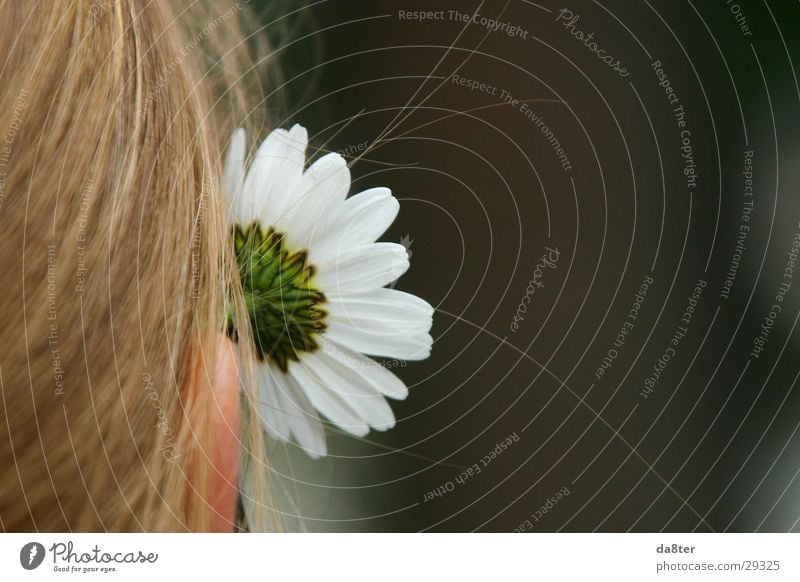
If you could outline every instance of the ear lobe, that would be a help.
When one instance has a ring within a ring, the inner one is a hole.
[[[210,481],[209,490],[211,513],[210,530],[216,532],[230,532],[234,530],[239,489],[238,490],[241,455],[240,430],[241,424],[241,404],[239,394],[239,375],[236,356],[233,345],[227,337],[220,336],[217,346],[216,363],[213,388],[215,400],[211,407],[213,438],[214,443],[209,474]]]

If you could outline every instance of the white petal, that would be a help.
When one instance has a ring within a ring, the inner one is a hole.
[[[318,458],[327,454],[327,448],[324,427],[320,418],[304,392],[291,375],[286,375],[288,391],[285,395],[290,405],[289,409],[290,415],[290,425],[291,431],[298,445],[302,448],[313,458]]]
[[[321,234],[327,231],[340,211],[350,186],[350,173],[345,161],[339,154],[331,153],[324,156],[311,165],[303,175],[292,197],[292,203],[275,224],[277,230],[286,233],[287,241],[293,248],[308,249]]]
[[[366,424],[378,430],[386,430],[395,426],[394,414],[385,399],[365,377],[358,373],[356,368],[343,360],[331,355],[324,349],[312,356],[304,359],[304,364],[321,378],[325,378],[328,389],[344,399]]]
[[[432,325],[432,318],[428,317],[418,318],[409,321],[394,319],[378,319],[362,317],[354,317],[350,315],[332,315],[326,318],[327,325],[333,325],[345,327],[349,329],[362,331],[370,335],[397,336],[412,336],[429,333]]]
[[[340,211],[328,231],[316,237],[310,251],[311,262],[321,261],[352,246],[374,242],[385,232],[395,219],[399,210],[399,203],[388,188],[374,188],[355,195],[345,200]]]
[[[407,251],[402,245],[391,243],[372,243],[351,248],[324,262],[318,263],[317,282],[323,292],[334,294],[353,293],[371,291],[387,284],[401,276],[409,267]]]
[[[320,377],[315,370],[307,365],[307,360],[314,360],[317,354],[311,354],[298,362],[292,362],[289,367],[289,372],[307,396],[312,405],[332,422],[344,430],[358,436],[365,436],[369,430],[368,426],[353,409],[345,399],[328,388],[327,382],[328,378]]]
[[[242,214],[239,218],[243,224],[259,219],[265,225],[272,225],[293,203],[292,197],[296,190],[302,176],[308,139],[306,129],[299,125],[295,125],[288,131],[279,128],[271,132],[260,146],[246,176],[243,189]]]
[[[240,189],[242,188],[244,177],[244,160],[246,153],[246,131],[240,127],[233,135],[229,144],[224,167],[224,178],[225,198],[231,211],[235,207],[241,194]],[[231,212],[231,218],[238,218],[238,212]]]
[[[381,330],[376,331],[361,329],[335,320],[331,320],[325,333],[326,337],[330,340],[359,352],[375,356],[401,359],[406,360],[419,360],[427,358],[430,354],[432,339],[429,333],[401,334],[394,333],[390,326],[385,331]]]
[[[427,302],[413,295],[401,291],[385,288],[380,288],[366,293],[352,294],[344,294],[328,297],[329,301],[326,305],[330,321],[335,321],[374,333],[382,331],[395,334],[409,334],[426,333],[431,329],[433,309]]]
[[[381,364],[362,354],[323,338],[322,348],[327,354],[348,365],[378,392],[393,399],[402,400],[408,396],[408,390],[403,381]]]
[[[289,375],[264,364],[259,370],[259,394],[262,419],[267,432],[274,438],[288,442],[293,435],[297,443],[313,458],[318,458],[327,454],[324,428],[320,419],[305,394]]]
[[[290,432],[285,410],[285,406],[279,392],[278,378],[267,365],[261,365],[257,371],[259,390],[259,402],[262,421],[269,434],[276,438],[286,441],[290,439]]]

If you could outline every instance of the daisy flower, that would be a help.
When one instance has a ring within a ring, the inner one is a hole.
[[[395,220],[400,205],[387,188],[373,188],[347,198],[351,177],[344,159],[336,153],[324,155],[304,170],[308,137],[305,128],[295,124],[290,130],[276,129],[263,141],[248,169],[245,165],[246,136],[240,128],[232,138],[225,166],[225,186],[235,250],[255,345],[260,411],[266,431],[274,438],[294,442],[314,458],[327,454],[323,418],[351,434],[364,437],[370,429],[385,430],[394,427],[395,417],[385,398],[404,399],[409,392],[402,381],[370,356],[408,360],[426,359],[431,349],[432,306],[416,296],[386,287],[409,268],[407,251],[402,245],[376,241]],[[228,333],[238,342],[237,332],[231,320]]]

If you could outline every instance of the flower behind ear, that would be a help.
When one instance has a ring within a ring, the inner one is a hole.
[[[327,454],[323,419],[356,436],[365,436],[370,429],[385,430],[395,426],[395,416],[385,398],[404,399],[409,392],[403,382],[370,356],[410,360],[424,359],[430,354],[433,307],[413,295],[385,287],[409,269],[408,251],[402,244],[376,242],[396,218],[400,204],[387,188],[374,188],[347,198],[351,177],[344,159],[336,153],[324,155],[303,172],[308,132],[297,124],[288,131],[278,128],[265,139],[248,169],[244,165],[245,133],[239,129],[232,138],[224,170],[232,234],[254,342],[261,412],[265,429],[273,438],[296,443],[314,458]],[[231,337],[239,337],[232,323]]]

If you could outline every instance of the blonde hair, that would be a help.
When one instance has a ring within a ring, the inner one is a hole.
[[[177,7],[163,0],[64,0],[56,3],[11,0],[0,4],[0,268],[4,282],[0,295],[0,525],[6,531],[161,531],[208,530],[210,520],[208,478],[214,438],[209,423],[215,402],[209,380],[214,369],[216,336],[225,330],[229,295],[241,314],[237,271],[230,254],[220,190],[220,152],[235,127],[248,117],[248,99],[257,83],[242,73],[251,67],[239,24],[247,19],[241,5],[189,2]],[[255,462],[263,462],[264,446],[252,394],[245,395],[242,446]],[[264,483],[258,482],[253,497],[264,502]]]

